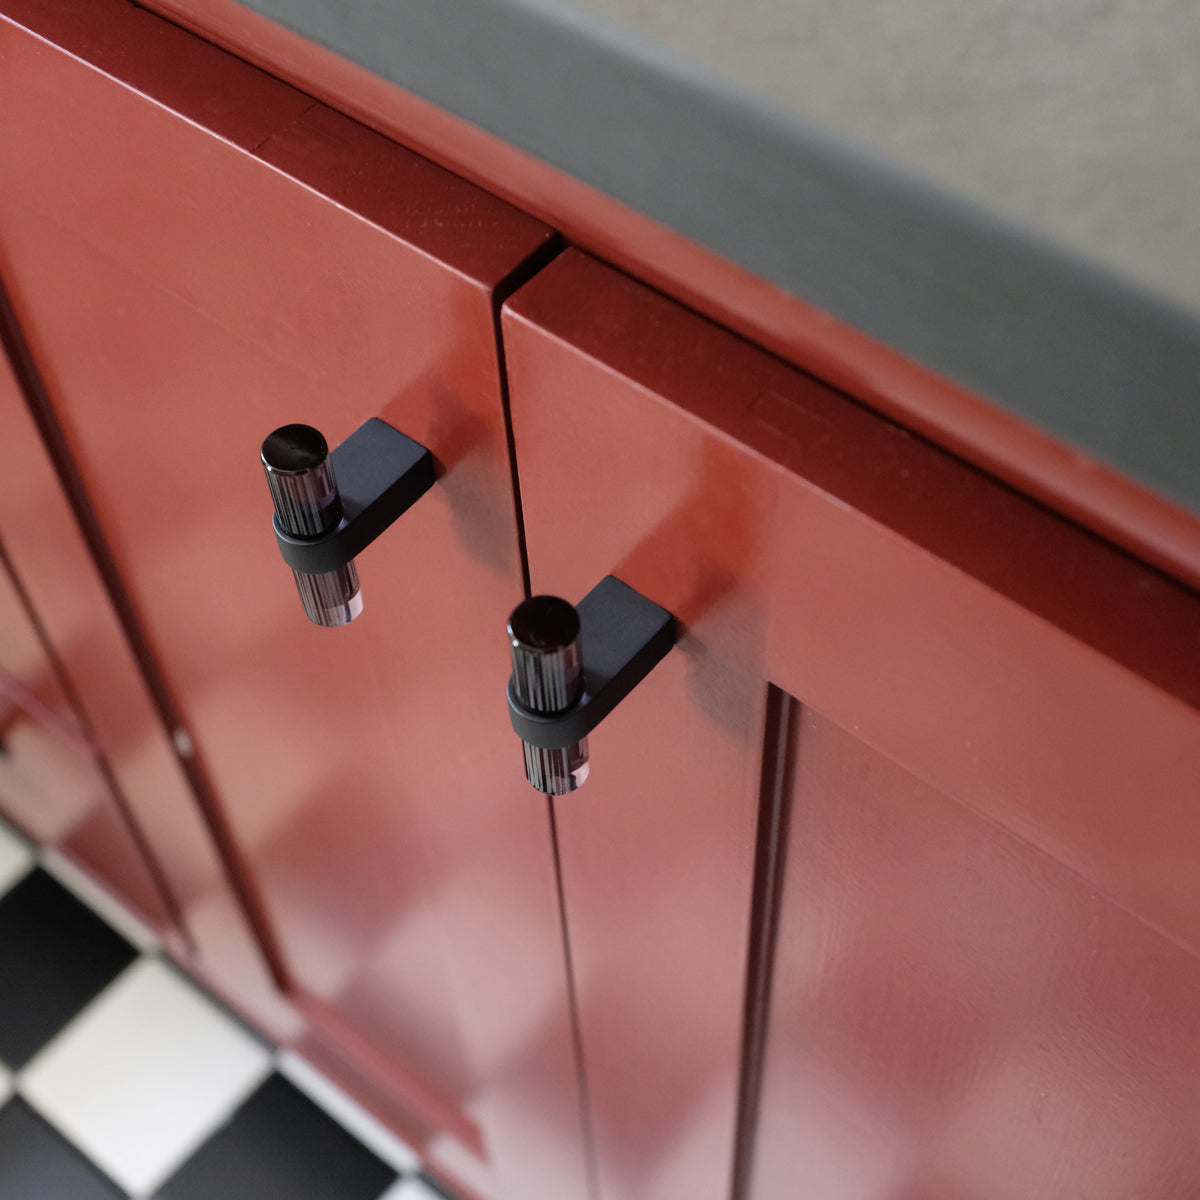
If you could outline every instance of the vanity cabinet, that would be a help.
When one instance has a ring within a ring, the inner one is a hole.
[[[309,1058],[422,1152],[433,1169],[479,1200],[739,1200],[1060,1196],[1069,1182],[1107,1196],[1192,1194],[1200,1172],[1189,1136],[1198,1115],[1200,763],[1200,597],[860,402],[562,241],[543,223],[195,36],[121,0],[0,1],[0,263],[11,374],[0,375],[0,416],[20,469],[0,477],[0,541],[21,591],[0,575],[1,665],[47,704],[99,759],[82,769],[95,818],[64,846],[149,918],[178,957],[259,1025]],[[611,573],[676,615],[679,644],[591,736],[591,777],[579,792],[549,801],[527,787],[505,705],[504,618],[530,588],[576,601]],[[258,446],[276,425],[306,421],[336,444],[377,416],[433,451],[436,485],[358,559],[365,611],[341,630],[309,625],[274,541]],[[23,828],[42,831],[0,760],[0,801]]]

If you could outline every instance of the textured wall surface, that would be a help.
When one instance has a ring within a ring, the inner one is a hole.
[[[580,4],[681,52],[784,106],[878,150],[1200,311],[1200,4],[1192,0],[817,0],[579,0]]]

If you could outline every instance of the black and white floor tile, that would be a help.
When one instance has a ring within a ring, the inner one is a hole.
[[[416,1155],[299,1058],[268,1046],[158,954],[154,936],[58,855],[37,853],[0,823],[0,1197],[24,1200],[442,1200],[445,1194],[421,1173]]]

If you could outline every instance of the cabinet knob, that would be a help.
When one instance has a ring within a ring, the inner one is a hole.
[[[368,421],[331,452],[323,435],[310,425],[292,424],[275,429],[262,443],[261,458],[275,510],[274,531],[281,553],[291,567],[306,615],[317,625],[333,628],[347,624],[362,612],[362,598],[355,557],[435,483],[431,451],[375,417]]]
[[[580,636],[581,626],[577,610],[569,602],[554,596],[535,596],[519,605],[510,616],[507,628],[512,662],[512,685],[515,698],[530,712],[550,716],[565,712],[577,703],[584,689]],[[584,737],[564,747],[539,747],[523,741],[526,776],[532,787],[548,795],[563,795],[575,790],[586,780],[589,768],[587,741]]]
[[[326,439],[316,428],[303,424],[288,424],[273,431],[262,443],[261,456],[279,527],[293,538],[315,538],[335,530],[342,520],[343,508]],[[337,628],[350,622],[363,611],[360,583],[354,560],[329,570],[311,574],[292,568],[305,614],[317,625]]]
[[[607,576],[575,606],[555,596],[536,596],[517,606],[507,622],[513,673],[507,688],[510,722],[524,744],[526,776],[533,788],[550,795],[565,795],[582,785],[589,773],[588,735],[670,651],[675,641],[675,622],[672,614],[613,576]]]

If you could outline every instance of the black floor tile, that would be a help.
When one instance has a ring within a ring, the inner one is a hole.
[[[0,1110],[0,1196],[14,1200],[126,1200],[126,1193],[101,1174],[84,1156],[50,1126],[21,1099],[13,1097]]]
[[[0,898],[0,1061],[13,1070],[21,1068],[104,988],[133,961],[138,953],[130,944],[44,871],[34,870]]]
[[[280,1075],[272,1075],[237,1112],[161,1189],[155,1200],[231,1200],[244,1197],[256,1200],[377,1200],[396,1179],[398,1174],[374,1155]]]

